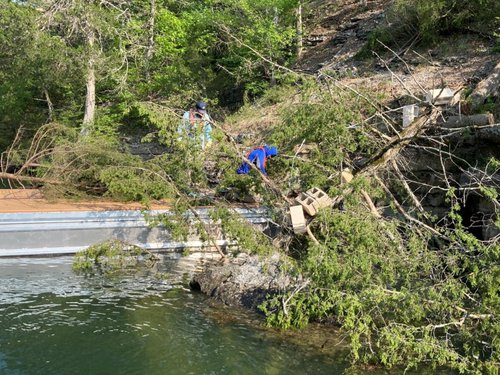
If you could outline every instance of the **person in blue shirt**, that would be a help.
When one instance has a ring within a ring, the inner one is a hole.
[[[277,148],[273,146],[264,145],[264,146],[255,148],[247,154],[247,159],[252,163],[267,177],[266,166],[266,160],[277,155]],[[252,168],[248,163],[244,162],[239,167],[237,170],[237,174],[248,174]]]
[[[186,133],[189,139],[194,140],[198,137],[202,149],[204,149],[211,144],[212,140],[211,135],[212,131],[211,120],[207,112],[205,103],[201,101],[197,101],[195,107],[184,113],[182,124],[178,126],[177,132],[179,135],[178,140],[181,140]]]

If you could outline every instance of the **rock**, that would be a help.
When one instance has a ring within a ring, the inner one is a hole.
[[[425,199],[425,203],[431,206],[432,208],[437,207],[442,207],[446,204],[444,195],[439,193],[430,193],[426,195]]]
[[[346,23],[346,24],[339,26],[338,30],[339,29],[341,31],[349,30],[357,27],[358,26],[357,23]]]
[[[239,133],[235,138],[235,142],[239,144],[244,144],[245,141],[255,139],[256,134],[253,132],[248,132],[244,133]]]
[[[335,46],[346,43],[348,36],[346,35],[339,35],[335,37],[330,41],[330,44],[331,46]]]
[[[305,39],[305,43],[310,46],[315,46],[325,41],[326,40],[326,36],[324,35],[310,35]]]
[[[370,31],[363,29],[362,30],[361,28],[356,30],[356,37],[360,40],[367,40],[370,33]]]
[[[311,153],[316,152],[317,152],[319,146],[315,143],[304,143],[299,145],[295,145],[293,150],[296,155],[303,158],[308,158]]]
[[[490,96],[498,96],[500,92],[500,63],[498,63],[488,77],[479,83],[475,89],[470,96],[469,99],[471,101],[473,108],[477,108],[484,103],[485,100]]]
[[[295,280],[293,280],[282,271],[282,267],[284,264],[283,256],[277,253],[269,257],[262,259],[255,255],[244,255],[228,260],[225,264],[217,263],[211,263],[207,265],[205,269],[195,275],[190,283],[191,288],[195,290],[199,290],[205,294],[231,306],[241,306],[256,310],[259,304],[263,302],[267,295],[271,295],[284,290],[292,288],[295,284]]]

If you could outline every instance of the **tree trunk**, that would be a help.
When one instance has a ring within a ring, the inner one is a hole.
[[[44,93],[47,103],[48,108],[48,112],[49,116],[48,115],[48,120],[50,123],[53,119],[53,104],[51,100],[47,89],[45,87],[44,89]]]
[[[486,114],[480,114],[465,116],[466,115],[460,116],[452,116],[448,118],[446,122],[440,125],[445,128],[456,128],[474,126],[483,126],[490,125],[494,124],[494,116],[490,112]]]
[[[275,68],[272,64],[269,68],[270,70],[270,85],[275,87],[277,83],[275,73]],[[273,11],[274,14],[273,18],[273,22],[276,28],[278,27],[279,21],[279,15],[278,8],[274,6]],[[269,50],[272,50],[272,45],[269,41],[269,38],[268,41]]]
[[[87,136],[90,132],[90,126],[94,123],[95,115],[95,105],[96,101],[95,96],[95,86],[96,82],[95,73],[95,53],[94,48],[95,36],[91,30],[87,36],[87,40],[89,52],[89,57],[87,69],[86,86],[86,97],[84,117],[81,132],[81,136]]]
[[[394,159],[400,152],[407,145],[417,136],[431,124],[435,124],[435,122],[441,112],[438,108],[434,108],[430,114],[421,117],[417,119],[411,124],[397,135],[392,137],[384,149],[383,149],[373,158],[359,170],[356,174],[370,175],[383,167],[390,161]]]
[[[297,58],[300,58],[303,52],[303,37],[302,16],[302,1],[299,0],[297,10],[297,18],[296,29],[297,47],[296,51],[297,55]]]
[[[148,33],[149,31],[148,40],[148,44],[146,56],[148,62],[151,60],[154,54],[154,47],[155,41],[154,43],[155,26],[156,4],[156,0],[150,0],[150,16],[148,24]],[[149,75],[149,70],[148,73]]]
[[[150,12],[148,24],[148,42],[146,56],[146,69],[145,73],[147,82],[150,83],[151,79],[151,62],[154,55],[154,51],[155,43],[154,39],[155,31],[155,27],[156,5],[156,0],[150,0]]]

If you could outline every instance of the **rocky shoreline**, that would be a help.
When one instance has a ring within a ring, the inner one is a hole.
[[[193,290],[198,290],[207,295],[230,306],[239,306],[258,311],[258,306],[265,300],[266,296],[271,295],[293,288],[298,281],[285,272],[286,261],[283,256],[277,253],[265,257],[254,255],[250,255],[242,253],[235,257],[227,258],[222,262],[208,262],[201,271],[193,275],[190,286]]]

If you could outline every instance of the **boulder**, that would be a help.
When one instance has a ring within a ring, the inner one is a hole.
[[[265,259],[255,255],[240,254],[237,258],[231,258],[224,263],[210,263],[200,272],[194,275],[190,283],[192,289],[197,290],[228,305],[245,307],[257,310],[257,308],[265,299],[267,295],[271,295],[292,288],[296,281],[286,274],[282,269],[285,262],[282,255],[277,253]]]

